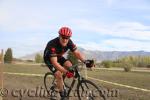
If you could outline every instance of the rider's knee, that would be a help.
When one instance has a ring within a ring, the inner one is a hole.
[[[58,72],[55,72],[55,75],[56,79],[60,80],[64,79],[62,77],[62,73],[60,71],[56,71]]]
[[[69,60],[65,62],[64,65],[64,66],[68,67],[72,66],[72,64]]]

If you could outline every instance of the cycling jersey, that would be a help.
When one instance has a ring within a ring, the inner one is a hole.
[[[58,37],[54,39],[50,41],[49,41],[44,51],[44,59],[50,60],[50,57],[58,57],[58,59],[62,57],[66,51],[68,51],[69,48],[72,52],[76,50],[77,48],[75,44],[73,43],[71,39],[69,39],[68,44],[64,47],[60,44],[59,37]]]
[[[71,39],[69,39],[68,44],[64,47],[60,44],[59,37],[56,38],[48,42],[46,47],[44,51],[44,61],[50,70],[54,73],[58,70],[51,64],[50,57],[57,57],[58,64],[59,62],[63,67],[63,64],[68,60],[63,57],[63,55],[64,53],[68,51],[69,48],[72,52],[76,50],[77,48],[75,44],[73,43]]]

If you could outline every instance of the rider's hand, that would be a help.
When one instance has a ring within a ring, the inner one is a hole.
[[[70,67],[67,69],[68,71],[66,74],[67,77],[70,78],[74,76],[74,69],[71,67]]]
[[[68,71],[66,74],[67,78],[71,78],[74,77],[74,72],[72,71],[73,72]]]
[[[94,60],[85,60],[84,63],[85,64],[87,68],[91,68],[95,66],[94,64]]]

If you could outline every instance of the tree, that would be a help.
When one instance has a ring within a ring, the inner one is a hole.
[[[120,60],[123,68],[124,68],[124,71],[127,72],[131,71],[131,70],[134,65],[133,66],[134,62],[133,64],[134,58],[135,57],[130,56],[126,56],[128,57],[125,57]]]
[[[72,62],[73,66],[74,64],[78,64],[78,60],[73,54],[71,51],[69,51],[67,56],[67,60],[68,59]]]
[[[12,63],[13,57],[12,53],[12,49],[10,48],[8,48],[4,56],[4,63]]]
[[[35,62],[38,63],[42,63],[43,62],[43,58],[40,54],[36,54],[35,58]]]

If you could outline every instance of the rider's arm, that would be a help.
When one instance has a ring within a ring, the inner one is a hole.
[[[51,62],[56,68],[57,69],[63,73],[66,73],[68,71],[60,65],[57,61],[57,57],[51,57],[50,60]]]
[[[84,62],[85,60],[85,58],[83,54],[80,54],[82,53],[77,50],[77,47],[72,41],[71,39],[68,44],[70,45],[68,45],[70,49],[73,53],[80,61]]]
[[[73,51],[73,53],[80,61],[84,62],[85,60],[85,58],[83,54],[76,49],[77,50]]]

